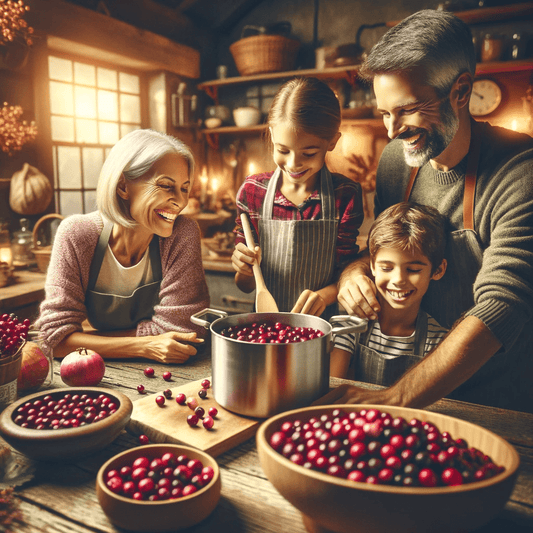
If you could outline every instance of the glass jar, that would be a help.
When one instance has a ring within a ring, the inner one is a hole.
[[[12,259],[12,252],[11,245],[10,236],[8,228],[8,223],[4,221],[0,221],[0,262],[7,264],[6,268],[11,268],[13,262]]]
[[[13,256],[13,263],[15,267],[27,268],[36,261],[32,252],[33,236],[32,232],[29,229],[29,221],[25,218],[20,218],[20,230],[14,232],[11,244]]]

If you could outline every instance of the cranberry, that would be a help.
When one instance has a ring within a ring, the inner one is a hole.
[[[422,486],[429,487],[436,487],[438,479],[434,471],[429,468],[423,468],[418,475],[418,480]]]
[[[203,419],[205,414],[205,411],[203,407],[199,406],[194,410],[194,413],[199,417],[197,418]]]
[[[184,405],[186,402],[186,397],[184,393],[178,393],[176,396],[176,402],[181,405]]]
[[[207,397],[207,389],[202,388],[198,393],[198,396],[202,399],[208,398]]]
[[[213,418],[214,418],[218,415],[218,411],[216,407],[210,407],[208,410],[208,414]]]
[[[202,423],[205,429],[212,429],[214,425],[214,421],[212,417],[208,415],[204,418]]]
[[[112,492],[119,493],[123,490],[123,482],[121,478],[117,476],[110,478],[106,483],[106,485]]]
[[[155,399],[156,402],[158,406],[163,407],[165,403],[165,397],[162,395],[158,395]]]
[[[194,411],[198,405],[198,401],[193,397],[188,397],[186,401],[187,405],[190,409]]]
[[[154,368],[148,367],[144,369],[144,375],[147,377],[153,377],[155,374]]]
[[[167,371],[165,371],[162,376],[165,381],[170,381],[172,377],[172,376],[171,372]]]
[[[209,389],[211,385],[210,381],[208,379],[204,379],[201,383],[202,388],[205,389]]]
[[[187,423],[192,427],[197,426],[199,419],[197,415],[193,414],[187,416]]]
[[[139,436],[139,442],[144,445],[149,443],[149,438],[144,434],[143,434]]]
[[[446,468],[441,475],[441,479],[444,484],[450,486],[455,486],[463,484],[463,478],[461,474],[457,469],[453,468]]]
[[[169,389],[165,389],[163,392],[165,398],[170,399],[172,398],[172,391]]]

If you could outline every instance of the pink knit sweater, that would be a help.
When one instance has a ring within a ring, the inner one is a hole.
[[[73,215],[61,221],[55,238],[45,284],[45,298],[40,307],[40,315],[37,322],[45,351],[51,349],[73,332],[82,331],[82,323],[86,318],[85,295],[88,284],[90,267],[98,240],[103,227],[103,221],[98,212],[83,215]],[[180,215],[175,222],[171,237],[160,239],[161,264],[163,277],[160,289],[160,302],[154,309],[152,320],[141,321],[137,326],[137,336],[157,335],[169,331],[196,332],[204,337],[206,329],[190,323],[191,315],[209,306],[209,296],[201,259],[200,235],[197,223]]]

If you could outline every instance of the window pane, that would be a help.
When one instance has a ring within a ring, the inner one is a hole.
[[[117,123],[101,122],[99,124],[100,144],[105,144],[114,145],[119,139],[119,128]]]
[[[119,75],[119,87],[120,91],[125,92],[139,94],[140,90],[140,83],[139,76],[129,74],[120,72]]]
[[[117,90],[118,87],[117,82],[117,72],[113,70],[102,68],[97,68],[97,86],[100,88]]]
[[[55,141],[74,142],[74,119],[72,118],[52,116],[51,118],[51,122],[52,140]]]
[[[97,122],[94,120],[80,119],[76,119],[76,142],[79,143],[94,144],[98,143]]]
[[[81,192],[61,191],[60,190],[59,195],[60,214],[66,217],[73,214],[79,214],[83,212],[82,205],[82,196]]]
[[[140,97],[131,95],[121,94],[120,97],[120,120],[123,122],[127,122],[140,124],[141,120],[140,111]]]
[[[100,148],[82,148],[83,160],[83,171],[85,188],[96,188],[100,172],[103,162],[103,150]]]
[[[81,173],[80,150],[76,147],[71,147],[59,146],[57,150],[59,188],[81,188]]]
[[[52,56],[49,56],[49,77],[56,80],[68,82],[72,82],[73,78],[72,71],[72,61]]]
[[[75,86],[75,113],[77,117],[88,118],[96,118],[96,89],[78,86]]]
[[[96,68],[92,65],[75,62],[74,65],[74,80],[76,84],[95,86],[96,84]]]
[[[84,193],[85,211],[86,213],[91,212],[97,210],[96,199],[96,191],[85,191]]]
[[[120,135],[121,139],[123,137],[130,132],[140,128],[140,126],[139,125],[127,124],[121,124],[120,129]]]
[[[118,120],[118,106],[117,93],[115,92],[98,90],[98,118],[105,120]]]
[[[72,85],[56,82],[50,82],[50,92],[51,114],[71,115],[71,117],[74,113],[73,94]]]

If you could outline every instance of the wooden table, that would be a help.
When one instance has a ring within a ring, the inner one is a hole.
[[[71,465],[34,462],[13,451],[21,480],[27,481],[15,489],[15,499],[22,514],[22,521],[12,525],[11,532],[84,533],[119,531],[111,525],[98,504],[95,491],[95,477],[100,466],[109,458],[123,450],[138,445],[137,439],[125,432],[104,451]],[[260,466],[253,438],[218,457],[222,479],[222,497],[214,513],[201,524],[186,531],[193,533],[208,532],[306,533],[299,512],[282,497],[265,477]],[[431,406],[432,410],[458,417],[481,425],[504,437],[515,446],[521,457],[520,473],[513,493],[503,512],[493,522],[476,533],[524,533],[533,531],[533,415],[491,408],[449,400],[442,400]],[[142,373],[147,362],[127,361],[107,361],[106,375],[100,385],[123,392],[134,401],[140,397],[135,387],[142,382],[150,393],[158,392],[164,380],[154,381],[153,389]],[[165,369],[173,373],[172,387],[209,376],[211,372],[209,349],[205,347],[191,363],[184,366],[152,365],[160,376]],[[54,388],[63,386],[58,375],[59,364],[56,360]],[[337,384],[342,380],[332,380],[332,385]]]

